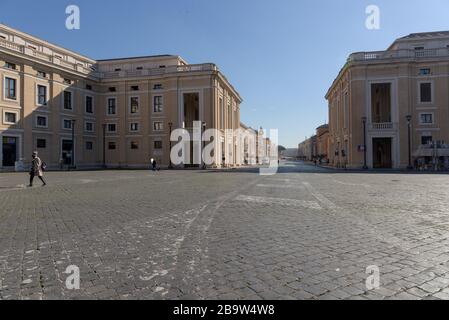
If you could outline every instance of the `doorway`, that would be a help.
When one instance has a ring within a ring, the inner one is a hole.
[[[15,166],[15,162],[17,161],[17,142],[18,138],[16,137],[12,137],[4,136],[2,139],[2,166],[5,167],[11,167]]]
[[[194,134],[193,133],[195,124],[193,123],[200,121],[200,116],[199,112],[200,110],[199,93],[196,92],[192,93],[184,93],[183,97],[184,109],[184,126],[186,130],[188,130],[190,135]],[[184,166],[188,168],[200,168],[200,163],[194,163],[194,154],[195,150],[194,145],[195,142],[192,141],[188,143],[188,147],[190,150],[189,155],[190,153],[190,158],[186,159]]]
[[[64,165],[71,165],[72,163],[72,148],[73,144],[72,140],[62,140],[62,151],[61,155],[63,162]]]
[[[390,169],[393,167],[392,158],[392,138],[373,138],[373,168],[378,169]]]

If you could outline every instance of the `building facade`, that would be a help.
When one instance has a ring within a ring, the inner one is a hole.
[[[203,129],[216,128],[223,132],[227,129],[237,130],[240,126],[240,111],[241,97],[214,63],[191,65],[178,56],[166,55],[106,60],[95,60],[0,24],[0,79],[2,89],[0,95],[0,169],[8,169],[23,161],[25,166],[29,165],[32,151],[36,150],[51,168],[68,166],[73,164],[78,167],[97,167],[101,166],[129,168],[147,166],[150,158],[154,158],[163,166],[170,165],[170,134],[174,129],[183,128],[191,132],[195,122],[203,123]],[[224,150],[224,145],[234,151],[236,142],[223,134],[222,139],[212,142],[217,146],[216,150]],[[222,155],[215,152],[215,167],[223,166]],[[230,165],[238,165],[234,156]]]
[[[329,105],[329,128],[330,132],[329,149],[330,164],[337,167],[360,168],[406,168],[410,166],[416,166],[419,161],[434,161],[436,165],[448,168],[449,161],[442,151],[435,157],[428,157],[424,151],[421,155],[419,150],[430,143],[435,142],[444,147],[449,138],[449,32],[415,33],[398,39],[385,51],[352,53],[326,95]]]
[[[305,140],[298,145],[298,158],[305,161],[312,161],[316,159],[318,154],[317,153],[317,136],[315,135]]]
[[[322,162],[327,162],[329,158],[328,159],[329,151],[329,126],[326,124],[321,126],[316,129],[316,155],[318,159]]]

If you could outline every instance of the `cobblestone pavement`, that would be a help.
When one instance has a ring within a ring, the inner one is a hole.
[[[47,173],[48,186],[25,189],[26,174],[0,174],[0,299],[449,299],[449,175],[340,173],[297,163],[285,163],[276,176],[259,176],[256,170],[210,171],[112,171]],[[64,273],[70,264],[80,267],[81,290],[67,290],[65,283],[68,275]],[[380,271],[380,289],[367,291],[367,266],[378,266]]]

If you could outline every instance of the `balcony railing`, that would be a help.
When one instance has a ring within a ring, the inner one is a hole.
[[[395,123],[390,122],[386,123],[371,123],[369,127],[370,130],[375,131],[384,131],[389,130],[389,131],[398,129],[397,128],[397,126]]]
[[[437,49],[411,50],[407,49],[388,51],[361,52],[351,54],[348,59],[349,62],[356,61],[366,61],[394,59],[413,59],[428,58],[449,57],[449,48],[439,48]]]
[[[56,56],[42,52],[26,46],[17,44],[13,42],[9,41],[5,39],[0,39],[0,48],[4,48],[25,55],[50,63],[61,66],[68,69],[85,74],[91,74],[94,72],[89,68],[87,68],[82,65],[78,63],[74,63],[70,62],[60,59]]]
[[[34,58],[66,68],[74,71],[100,78],[110,79],[117,78],[147,76],[161,75],[179,73],[205,72],[218,71],[218,67],[212,63],[176,66],[170,66],[163,68],[158,68],[138,70],[127,70],[107,72],[98,72],[86,67],[79,63],[73,63],[59,58],[60,57],[45,53],[26,46],[17,44],[8,40],[0,38],[0,48],[4,48],[21,54],[30,56]]]
[[[199,72],[218,71],[217,65],[210,63],[200,64],[177,66],[169,66],[164,68],[160,68],[137,70],[124,70],[117,72],[100,72],[98,77],[107,79],[121,77],[129,77],[148,76],[169,74],[178,73]]]

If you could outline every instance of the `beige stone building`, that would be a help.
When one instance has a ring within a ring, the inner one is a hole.
[[[432,164],[437,168],[449,167],[447,146],[449,139],[449,32],[431,32],[414,34],[398,39],[385,51],[352,53],[325,96],[329,103],[330,149],[330,163],[337,167],[362,168],[366,165],[369,168],[406,168],[410,165],[417,166]],[[432,143],[438,150],[426,150]]]
[[[302,142],[298,145],[298,158],[302,160],[309,161],[313,161],[317,156],[317,136],[315,135],[309,138],[308,138]]]
[[[327,162],[328,160],[329,148],[329,127],[326,123],[316,129],[316,157],[323,162]]]
[[[1,83],[0,104],[0,170],[10,169],[23,159],[25,167],[29,164],[32,151],[37,150],[50,167],[68,166],[73,164],[79,168],[98,167],[105,164],[109,167],[137,167],[148,166],[149,158],[154,158],[163,166],[170,165],[170,131],[180,127],[191,131],[194,121],[200,121],[206,128],[229,129],[238,129],[240,125],[240,111],[241,97],[214,63],[190,65],[179,56],[166,55],[105,60],[95,60],[0,24],[0,79]],[[214,143],[234,149],[235,141],[225,136]],[[222,156],[218,152],[214,155],[217,168],[222,165]],[[233,159],[230,164],[237,165],[237,160]]]

